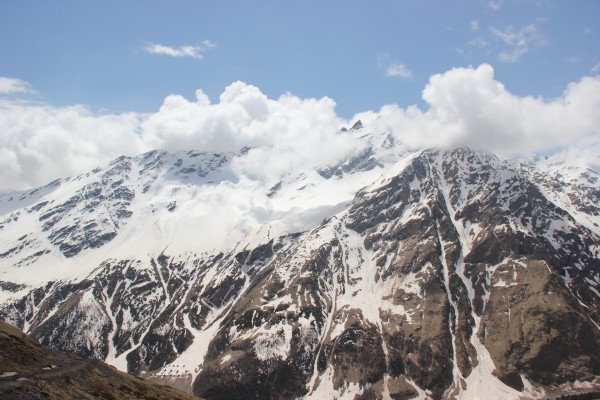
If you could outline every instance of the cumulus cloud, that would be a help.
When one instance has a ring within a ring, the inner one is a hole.
[[[6,77],[0,77],[0,94],[8,94],[6,95],[25,93],[33,93],[34,91],[31,85],[27,82],[19,79]]]
[[[377,126],[377,129],[391,131],[395,136],[396,141],[414,149],[427,147],[464,146],[484,148],[503,156],[513,156],[567,149],[577,144],[586,143],[589,154],[600,154],[600,116],[595,110],[600,109],[600,77],[584,77],[580,81],[569,84],[560,97],[549,100],[539,97],[517,96],[509,92],[503,84],[495,79],[492,66],[483,64],[477,67],[457,68],[431,76],[423,92],[423,98],[427,105],[426,111],[414,105],[405,109],[395,105],[386,105],[376,112],[359,113],[355,118],[360,118],[365,126]],[[590,161],[588,165],[598,165],[597,161]]]
[[[322,165],[351,151],[355,145],[336,133],[344,122],[335,112],[335,102],[329,98],[315,99],[302,99],[287,93],[276,100],[269,99],[256,87],[239,81],[228,86],[220,96],[219,103],[211,104],[201,91],[196,92],[197,101],[190,101],[177,95],[167,97],[159,111],[149,116],[141,125],[144,143],[149,148],[160,148],[170,150],[189,149],[193,148],[216,152],[232,152],[247,146],[251,149],[245,159],[237,161],[235,168],[240,173],[263,179],[285,172],[290,168]]]
[[[3,171],[0,183],[0,189],[21,189],[44,184],[55,178],[89,170],[107,162],[121,153],[135,154],[144,149],[136,132],[140,117],[133,113],[117,115],[96,115],[84,106],[56,107],[45,104],[0,100],[0,167]]]
[[[520,97],[509,92],[502,83],[494,79],[494,69],[486,63],[476,68],[457,68],[431,77],[423,92],[423,98],[430,107],[425,113],[417,109],[397,110],[394,114],[406,131],[406,135],[415,145],[428,146],[438,143],[482,147],[495,151],[513,154],[531,152],[540,152],[559,147],[567,147],[580,140],[591,137],[597,137],[600,133],[600,115],[594,111],[600,108],[600,78],[585,77],[578,82],[571,83],[560,97],[549,101],[539,97]],[[417,130],[411,127],[417,122]]]
[[[291,170],[305,170],[335,163],[360,150],[364,144],[352,135],[338,133],[341,128],[361,118],[366,132],[390,131],[400,146],[416,149],[435,146],[462,145],[485,148],[509,156],[565,149],[566,154],[591,160],[590,165],[597,166],[600,147],[600,77],[585,77],[568,85],[563,94],[555,99],[514,95],[495,78],[492,66],[484,64],[477,67],[457,68],[431,76],[422,93],[427,107],[386,105],[379,110],[360,113],[347,121],[337,115],[334,102],[331,98],[305,99],[286,93],[276,99],[269,98],[256,87],[242,82],[235,82],[227,87],[214,104],[200,89],[192,100],[178,95],[167,96],[157,112],[146,114],[98,114],[83,106],[59,107],[44,104],[5,99],[0,101],[0,190],[19,189],[41,185],[57,177],[74,175],[104,164],[120,154],[135,155],[152,149],[181,150],[195,149],[214,152],[236,152],[245,146],[250,149],[245,157],[238,158],[232,165],[232,172],[264,187]],[[576,144],[585,144],[577,151],[566,151]]]
[[[338,135],[337,131],[346,123],[335,113],[335,103],[331,98],[302,99],[288,93],[275,100],[267,98],[257,87],[236,81],[224,90],[217,103],[213,104],[201,90],[196,91],[196,99],[190,100],[178,95],[167,96],[158,112],[147,114],[128,113],[100,115],[83,106],[61,107],[28,102],[0,101],[0,162],[3,172],[0,182],[0,190],[21,189],[44,184],[57,177],[78,174],[104,164],[120,154],[133,155],[154,149],[163,149],[172,151],[195,149],[213,152],[236,152],[245,147],[251,148],[245,158],[234,165],[236,172],[265,181],[292,168],[308,168],[322,166],[353,151],[357,147],[349,138]]]
[[[534,23],[525,26],[517,31],[513,27],[509,27],[503,30],[492,27],[490,32],[494,38],[505,46],[498,56],[500,61],[508,63],[514,63],[527,53],[533,50],[541,47],[546,44],[546,40],[540,32],[536,24]]]
[[[0,181],[0,190],[23,189],[41,185],[59,177],[64,177],[90,170],[109,161],[119,154],[136,154],[145,150],[138,133],[140,116],[133,113],[117,115],[99,115],[80,105],[65,107],[55,107],[47,104],[18,101],[0,100],[0,167],[3,171]]]
[[[142,49],[147,53],[154,54],[165,55],[173,57],[188,57],[199,60],[203,59],[205,52],[209,49],[216,47],[216,44],[208,40],[204,40],[200,45],[183,45],[179,47],[173,47],[161,44],[149,43]]]

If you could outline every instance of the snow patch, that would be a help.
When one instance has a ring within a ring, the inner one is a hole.
[[[278,358],[285,360],[288,356],[291,348],[292,330],[292,326],[284,322],[280,323],[280,324],[272,326],[267,330],[263,330],[260,334],[254,341],[254,347],[257,358],[262,361]]]
[[[220,364],[221,365],[225,364],[228,361],[233,357],[229,354],[226,354],[226,355],[222,357]]]

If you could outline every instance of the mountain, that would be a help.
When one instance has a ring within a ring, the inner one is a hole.
[[[4,322],[0,321],[0,392],[3,399],[64,399],[68,398],[91,399],[169,399],[194,399],[194,397],[165,386],[154,384],[118,371],[98,360],[83,359],[60,353],[52,352],[42,347],[23,332]]]
[[[0,196],[0,257],[1,317],[28,332],[44,346],[103,360],[124,370],[212,399],[229,398],[412,398],[511,399],[600,392],[600,178],[595,171],[536,160],[502,160],[490,153],[463,148],[411,151],[397,144],[387,132],[371,133],[361,124],[338,134],[355,136],[366,145],[343,161],[313,169],[289,171],[268,181],[248,179],[236,171],[252,148],[229,154],[152,152],[132,158],[122,157],[83,176],[56,181],[40,189]]]

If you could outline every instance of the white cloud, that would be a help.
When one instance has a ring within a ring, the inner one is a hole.
[[[247,155],[234,163],[233,171],[239,179],[244,178],[265,186],[291,169],[308,169],[337,162],[361,146],[350,135],[336,134],[339,129],[361,118],[366,132],[390,130],[400,145],[416,149],[444,145],[466,145],[485,148],[508,155],[514,155],[570,147],[576,143],[589,143],[582,150],[570,152],[584,158],[600,152],[600,115],[600,77],[586,77],[569,85],[561,96],[551,100],[511,94],[494,76],[494,69],[486,63],[477,67],[457,68],[431,76],[422,93],[427,109],[414,106],[402,108],[395,104],[383,106],[381,110],[360,113],[347,122],[336,114],[334,101],[330,98],[304,99],[288,94],[272,100],[254,86],[238,81],[225,88],[218,101],[213,104],[200,89],[192,100],[176,95],[168,96],[158,111],[150,114],[98,114],[83,106],[61,107],[4,99],[0,103],[0,190],[31,187],[44,184],[58,177],[79,174],[104,164],[120,154],[135,155],[151,149],[184,150],[194,149],[217,152],[237,151],[245,146],[252,148]]]
[[[390,77],[394,77],[411,78],[414,76],[412,72],[405,64],[392,62],[391,58],[389,54],[380,55],[377,59],[377,63],[379,68],[384,70],[385,76]]]
[[[423,93],[423,99],[431,106],[427,112],[429,118],[444,127],[449,142],[484,147],[503,152],[516,152],[543,151],[556,147],[569,146],[579,139],[600,134],[600,115],[594,111],[600,108],[600,78],[585,77],[580,81],[569,85],[561,97],[550,101],[539,98],[516,96],[507,91],[503,84],[495,80],[493,68],[489,65],[484,64],[476,68],[456,68],[445,73],[432,76]]]
[[[590,71],[593,73],[600,73],[600,62],[598,63],[592,67]]]
[[[571,83],[560,97],[552,100],[527,96],[523,97],[510,93],[501,82],[495,80],[493,68],[486,63],[478,67],[456,68],[441,74],[432,75],[423,92],[423,98],[429,107],[425,111],[415,106],[404,109],[394,105],[386,105],[378,112],[361,113],[354,118],[361,118],[365,127],[374,124],[380,129],[393,131],[397,141],[415,149],[430,147],[462,145],[487,149],[499,154],[509,156],[549,151],[558,148],[568,148],[577,143],[588,142],[600,143],[600,116],[597,112],[600,106],[600,77],[585,77],[578,82]],[[595,146],[596,150],[600,152],[600,146]]]
[[[203,41],[202,42],[202,46],[206,49],[208,49],[218,47],[216,43],[215,43],[210,40],[205,40]]]
[[[200,45],[185,45],[178,47],[172,47],[161,44],[149,43],[145,46],[143,50],[148,53],[153,54],[165,55],[173,57],[188,57],[201,60],[204,56],[204,53],[209,49],[216,47],[216,44],[208,40],[204,40]]]
[[[526,26],[517,31],[516,31],[511,26],[504,30],[497,29],[492,27],[491,29],[492,37],[507,47],[499,53],[499,57],[500,61],[510,63],[516,62],[524,55],[534,49],[536,49],[545,45],[546,41],[542,34],[540,33],[536,24],[535,23]]]
[[[19,189],[41,185],[59,177],[68,176],[90,170],[109,161],[120,154],[136,154],[144,149],[136,132],[139,125],[139,116],[133,113],[116,115],[96,115],[84,106],[56,107],[45,104],[0,100],[0,168],[3,172],[0,181],[0,190]]]
[[[31,85],[27,82],[16,78],[0,77],[0,94],[10,94],[29,93],[33,93],[34,91]]]
[[[413,73],[403,64],[390,64],[386,69],[386,76],[391,77],[395,77],[397,76],[405,78],[409,78],[413,77]]]
[[[501,7],[504,1],[505,0],[490,0],[488,4],[488,6],[496,11],[498,11]]]
[[[202,91],[198,90],[193,101],[178,95],[167,96],[158,112],[147,114],[118,114],[98,115],[84,106],[56,107],[46,104],[0,100],[0,167],[3,171],[0,181],[0,190],[20,189],[42,185],[58,177],[79,174],[104,164],[120,154],[135,155],[152,149],[179,150],[194,149],[217,152],[238,151],[245,146],[254,148],[234,166],[238,172],[265,182],[290,168],[308,168],[326,164],[354,150],[357,144],[335,133],[346,123],[335,112],[335,102],[329,98],[315,99],[302,99],[287,93],[275,100],[267,98],[258,88],[241,82],[235,82],[226,88],[221,95],[218,103],[212,104]]]
[[[471,31],[476,32],[480,31],[479,30],[479,27],[480,25],[478,20],[472,20],[470,23],[470,27]]]
[[[568,165],[580,166],[592,169],[596,171],[600,171],[600,135],[587,137],[574,143],[570,146],[551,156],[548,163],[565,163]]]
[[[329,98],[315,99],[302,99],[287,93],[276,100],[268,99],[257,87],[236,81],[226,88],[216,104],[209,104],[202,91],[197,92],[197,101],[190,101],[178,95],[168,96],[158,112],[148,117],[141,125],[144,142],[147,148],[161,148],[169,150],[189,149],[193,148],[217,152],[237,151],[245,146],[253,148],[243,160],[239,160],[235,167],[238,172],[263,180],[285,172],[291,167],[323,165],[346,154],[354,148],[355,144],[335,133],[345,122],[335,114],[335,102]]]

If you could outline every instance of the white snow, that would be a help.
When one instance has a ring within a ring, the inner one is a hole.
[[[369,192],[374,192],[388,184],[389,184],[392,179],[402,173],[413,161],[416,158],[422,153],[420,152],[416,152],[406,156],[389,168],[382,174],[380,178],[375,181],[367,190]],[[413,188],[411,185],[411,189]]]
[[[184,320],[185,327],[194,335],[193,343],[171,363],[166,365],[154,374],[159,376],[170,375],[189,375],[192,377],[191,382],[193,382],[201,370],[200,368],[208,351],[209,345],[212,339],[219,329],[225,315],[221,316],[213,314],[210,319],[212,321],[201,331],[194,328],[189,320],[189,316],[185,313]]]
[[[285,360],[288,357],[291,345],[292,333],[292,328],[289,324],[282,322],[279,324],[271,326],[267,329],[260,329],[260,334],[254,341],[255,354],[259,360],[264,361],[277,358]]]
[[[481,317],[472,312],[475,324],[470,340],[476,351],[478,364],[464,380],[466,384],[465,390],[459,383],[460,373],[454,361],[454,386],[460,388],[456,399],[465,400],[480,400],[483,393],[485,393],[485,398],[491,400],[516,400],[522,398],[522,393],[504,384],[491,373],[496,369],[488,351],[481,342],[477,333],[480,328]],[[456,272],[463,282],[468,292],[471,302],[473,302],[475,292],[469,279],[464,275],[464,256],[471,248],[470,238],[477,237],[469,234],[471,229],[466,230],[462,223],[454,218],[456,212],[450,201],[449,189],[442,173],[441,159],[439,161],[437,172],[441,186],[441,190],[452,222],[459,236],[461,247],[461,254],[456,266]],[[451,304],[456,311],[456,306],[450,297]],[[443,250],[442,255],[442,262],[446,258]],[[444,243],[440,237],[440,243],[444,249]],[[484,302],[488,298],[484,295]],[[454,347],[454,334],[453,336],[453,349]],[[446,284],[448,285],[446,276]]]
[[[496,369],[489,353],[485,347],[480,341],[478,335],[472,335],[471,342],[474,346],[476,350],[478,364],[465,379],[467,389],[463,391],[456,397],[461,400],[480,400],[483,393],[485,393],[485,398],[491,400],[519,400],[524,394],[504,384],[491,373]],[[476,326],[473,332],[477,332],[480,326],[479,317],[476,321]]]
[[[407,381],[417,392],[418,393],[416,398],[413,398],[413,400],[427,400],[431,399],[431,393],[430,391],[421,389],[418,385],[411,380],[407,378],[406,379]]]
[[[224,364],[232,358],[230,354],[226,354],[226,355],[222,357],[220,364],[222,365]]]
[[[573,387],[576,389],[593,389],[594,387],[591,382],[582,381],[578,381],[578,380],[573,383]]]

